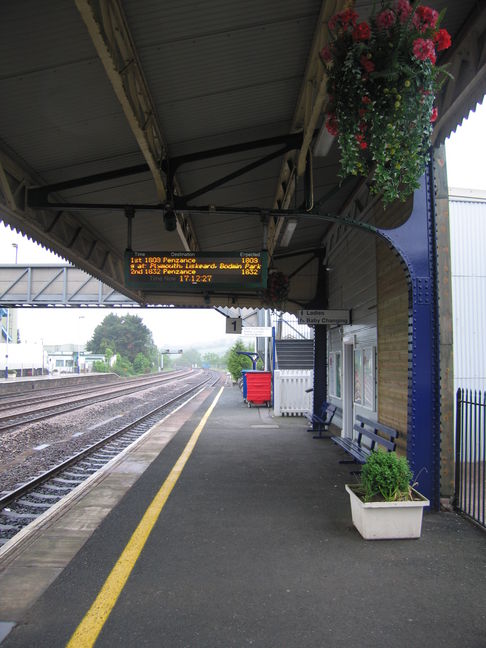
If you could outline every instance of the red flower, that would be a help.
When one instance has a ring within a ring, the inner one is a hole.
[[[438,116],[438,111],[437,107],[432,108],[432,112],[430,118],[430,122],[433,123],[437,120]]]
[[[365,104],[369,104],[371,103],[371,99],[367,96],[366,95],[362,97],[361,101]]]
[[[383,30],[388,29],[394,25],[396,21],[396,16],[394,12],[390,9],[385,9],[377,15],[376,22],[379,28]]]
[[[427,27],[434,28],[436,25],[439,16],[438,12],[434,9],[430,7],[422,6],[418,6],[416,10],[416,14],[420,19]]]
[[[360,58],[360,63],[366,72],[369,73],[375,70],[375,65],[371,60],[367,58],[367,56],[363,54]]]
[[[339,132],[337,120],[335,115],[333,114],[329,114],[326,121],[326,127],[328,131],[331,135],[336,136]]]
[[[436,61],[436,57],[434,45],[433,40],[427,39],[417,38],[413,43],[413,53],[415,57],[419,60],[426,61],[424,60],[428,59],[434,64]]]
[[[437,46],[437,51],[441,51],[450,47],[451,45],[451,37],[449,33],[448,33],[446,29],[439,29],[439,31],[434,35],[433,39]]]
[[[355,136],[355,140],[356,139],[358,143],[360,148],[364,150],[364,148],[365,150],[368,146],[364,138],[364,135],[360,133]]]
[[[365,41],[369,39],[371,35],[371,30],[369,25],[365,22],[360,22],[362,23],[357,24],[352,33],[352,37],[354,41]]]
[[[350,25],[355,26],[358,16],[357,12],[352,9],[348,9],[342,12],[341,13],[341,20],[344,28],[346,28]]]
[[[397,5],[397,11],[400,21],[403,25],[407,21],[412,11],[412,8],[408,0],[398,0]]]
[[[412,21],[417,30],[423,33],[429,29],[435,28],[439,15],[437,11],[429,7],[418,6],[414,15],[413,16]]]
[[[331,17],[331,18],[328,22],[328,29],[334,32],[339,25],[345,30],[349,27],[355,27],[358,15],[355,11],[351,9],[346,10],[338,13]]]
[[[326,63],[330,63],[331,62],[333,57],[332,52],[330,45],[325,45],[320,52],[320,56],[322,60]]]

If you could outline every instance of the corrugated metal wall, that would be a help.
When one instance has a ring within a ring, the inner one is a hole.
[[[450,203],[451,272],[452,278],[454,356],[454,385],[456,391],[458,387],[481,390],[486,390],[486,200],[469,200],[452,197]]]

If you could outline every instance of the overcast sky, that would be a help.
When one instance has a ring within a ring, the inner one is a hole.
[[[194,348],[220,351],[233,345],[238,336],[225,334],[225,317],[211,309],[186,310],[182,309],[147,310],[143,309],[122,310],[140,316],[151,331],[157,347],[176,349],[183,348]],[[486,174],[484,168],[484,152],[486,148],[486,102],[483,102],[456,131],[446,143],[448,182],[452,188],[486,190]],[[83,344],[90,339],[95,328],[107,314],[107,310],[63,309],[54,310],[46,309],[18,309],[18,323],[22,341],[33,342],[43,340],[44,344],[72,343]],[[63,263],[63,261],[0,223],[0,250],[2,264],[14,264],[16,260],[20,264],[43,263]]]
[[[199,350],[221,352],[233,345],[238,337],[225,333],[225,317],[212,309],[112,309],[48,309],[17,309],[18,317],[18,325],[22,342],[34,342],[42,340],[44,344],[61,344],[65,343],[84,344],[90,339],[95,328],[110,311],[116,314],[128,313],[141,317],[145,325],[151,330],[155,344],[160,348],[181,349],[195,348]],[[24,264],[47,263],[59,264],[65,261],[18,234],[1,223],[0,228],[0,250],[3,264]]]

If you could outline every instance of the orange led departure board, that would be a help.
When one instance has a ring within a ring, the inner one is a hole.
[[[143,290],[204,292],[216,289],[262,289],[266,287],[267,279],[267,257],[265,252],[219,252],[127,251],[125,255],[125,275],[127,287]]]

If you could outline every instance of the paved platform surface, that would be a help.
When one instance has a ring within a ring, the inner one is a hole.
[[[96,648],[220,648],[251,646],[261,648],[413,648],[425,646],[447,648],[486,648],[486,533],[453,513],[428,513],[425,517],[420,540],[364,541],[353,527],[344,483],[351,481],[349,466],[340,465],[341,451],[327,440],[313,440],[301,418],[271,418],[269,409],[245,407],[238,388],[227,386],[200,436],[96,642]],[[91,502],[110,509],[102,521],[93,524],[71,561],[62,567],[63,543],[51,548],[59,561],[57,578],[29,604],[22,606],[15,591],[10,600],[4,589],[19,560],[23,560],[25,593],[40,575],[36,545],[45,543],[56,527],[52,525],[0,575],[0,631],[6,634],[0,648],[55,648],[66,645],[100,591],[110,571],[153,498],[177,461],[201,416],[214,397],[212,393],[169,442],[162,430],[164,450],[153,448],[154,458],[142,474],[140,465],[134,471],[138,478],[115,505],[106,479],[89,492]],[[80,511],[90,511],[82,499],[73,503],[71,524],[73,536],[87,518]],[[118,481],[139,460],[132,455],[117,467]],[[91,646],[81,641],[70,646]]]

